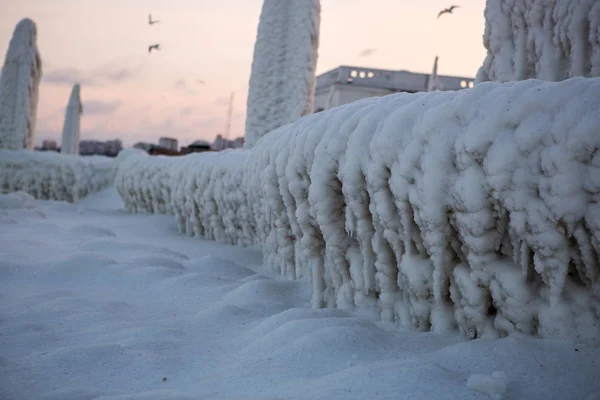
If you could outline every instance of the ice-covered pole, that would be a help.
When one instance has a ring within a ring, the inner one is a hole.
[[[249,88],[245,134],[245,147],[251,147],[265,134],[279,127],[292,122],[304,115],[312,112],[316,80],[315,75],[319,37],[320,13],[320,0],[264,0],[258,30],[254,51]]]
[[[76,83],[73,87],[66,111],[61,144],[61,153],[68,154],[79,154],[80,129],[80,117],[83,113],[83,109],[80,96],[80,85]]]
[[[438,85],[437,84],[437,76],[438,60],[438,56],[436,56],[435,59],[432,73],[428,82],[428,91],[434,91],[439,89]]]
[[[0,148],[11,149],[33,149],[37,108],[39,93],[39,85],[42,74],[42,66],[41,59],[37,46],[37,29],[35,24],[32,20],[25,18],[17,24],[7,51],[0,79]]]
[[[487,56],[477,74],[476,83],[487,81],[507,82],[534,78],[549,81],[560,81],[575,76],[592,77],[600,77],[600,1],[593,0],[487,0],[485,11],[485,20],[484,45],[487,50]]]

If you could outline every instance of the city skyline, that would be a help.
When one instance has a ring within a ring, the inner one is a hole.
[[[107,140],[119,137],[127,147],[139,141],[156,142],[160,136],[175,137],[183,144],[199,139],[211,140],[224,131],[230,93],[235,92],[235,103],[232,123],[231,138],[243,135],[247,92],[253,49],[262,0],[226,0],[218,2],[182,0],[175,3],[162,0],[106,0],[101,3],[82,3],[76,0],[8,0],[0,19],[0,54],[4,55],[15,26],[24,17],[32,18],[38,26],[38,47],[42,56],[44,73],[40,89],[36,138],[36,145],[45,139],[59,140],[64,120],[64,112],[73,83],[81,83],[84,112],[82,119],[82,139]],[[404,69],[416,72],[430,73],[436,54],[440,59],[440,74],[474,76],[486,53],[481,40],[484,28],[483,1],[464,1],[455,13],[436,19],[437,13],[448,5],[446,1],[433,0],[421,5],[407,1],[375,0],[366,5],[358,0],[322,0],[321,31],[317,75],[343,64],[389,69]],[[147,47],[154,43],[161,43],[161,50],[148,55]],[[148,25],[149,13],[161,23]],[[358,19],[362,28],[356,29]]]

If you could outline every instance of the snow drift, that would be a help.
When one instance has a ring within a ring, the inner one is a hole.
[[[421,330],[447,331],[457,327],[468,338],[522,333],[547,337],[578,335],[582,339],[598,338],[600,309],[599,292],[600,212],[596,200],[600,191],[599,173],[600,79],[575,78],[556,83],[532,80],[500,84],[487,82],[467,91],[402,94],[367,99],[308,116],[263,136],[252,150],[196,155],[170,159],[170,200],[181,229],[191,234],[230,243],[262,245],[266,265],[292,280],[309,276],[313,284],[313,305],[370,311],[403,327]],[[148,202],[141,191],[119,189],[127,205]],[[131,190],[142,178],[123,168]],[[156,159],[137,169],[145,172]],[[139,156],[137,163],[153,158]]]
[[[258,30],[254,51],[247,104],[247,111],[244,146],[248,148],[253,146],[259,138],[274,129],[296,120],[302,116],[312,112],[316,80],[315,74],[319,36],[320,16],[320,0],[264,0]]]
[[[60,154],[53,152],[41,152],[25,150],[6,150],[0,149],[0,193],[8,193],[20,191],[26,192],[35,198],[45,200],[61,200],[73,202],[92,192],[98,191],[111,183],[114,177],[112,170],[114,159],[100,156],[84,157]]]
[[[74,84],[65,113],[65,118],[62,135],[61,149],[61,153],[68,154],[79,154],[80,130],[80,117],[83,112],[83,109],[80,96],[80,84]]]
[[[35,23],[29,19],[23,19],[17,24],[7,51],[5,61],[0,78],[0,148],[16,150],[21,149],[33,149],[39,90],[39,85],[42,74],[42,64],[40,55],[37,48],[37,29]]]
[[[590,77],[600,77],[600,2],[593,0],[574,1],[570,0],[488,0],[486,4],[484,42],[488,54],[477,75],[476,82],[489,81],[504,82],[534,78],[550,81],[558,81],[577,76]]]

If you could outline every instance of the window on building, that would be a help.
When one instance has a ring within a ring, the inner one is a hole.
[[[367,78],[372,78],[374,77],[374,73],[372,72],[368,72],[367,76],[369,77]]]
[[[466,88],[467,86],[467,82],[464,80],[462,80],[460,84],[460,85],[462,88]]]
[[[473,88],[474,84],[473,80],[472,82],[471,80],[468,84],[469,89],[470,88]]]
[[[364,71],[360,71],[359,76],[360,78],[364,78],[366,77],[366,73]]]
[[[353,77],[357,77],[358,73],[356,70],[352,70],[350,74],[352,78]]]

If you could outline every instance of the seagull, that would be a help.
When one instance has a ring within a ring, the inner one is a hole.
[[[454,9],[456,8],[460,8],[460,6],[454,5],[452,5],[452,6],[439,12],[438,17],[436,18],[438,18],[442,15],[446,13],[452,14]]]
[[[198,80],[195,82],[203,85],[205,85],[205,82],[202,80]]]
[[[368,48],[362,51],[357,55],[360,57],[367,57],[371,55],[376,52],[377,49],[373,48]]]
[[[148,24],[151,25],[156,24],[154,23],[158,23],[161,21],[156,20],[152,20],[152,17],[150,13],[149,15],[149,20]]]
[[[160,50],[160,45],[158,44],[153,44],[155,45],[150,45],[148,48],[148,52],[151,53],[152,49],[159,50]]]

